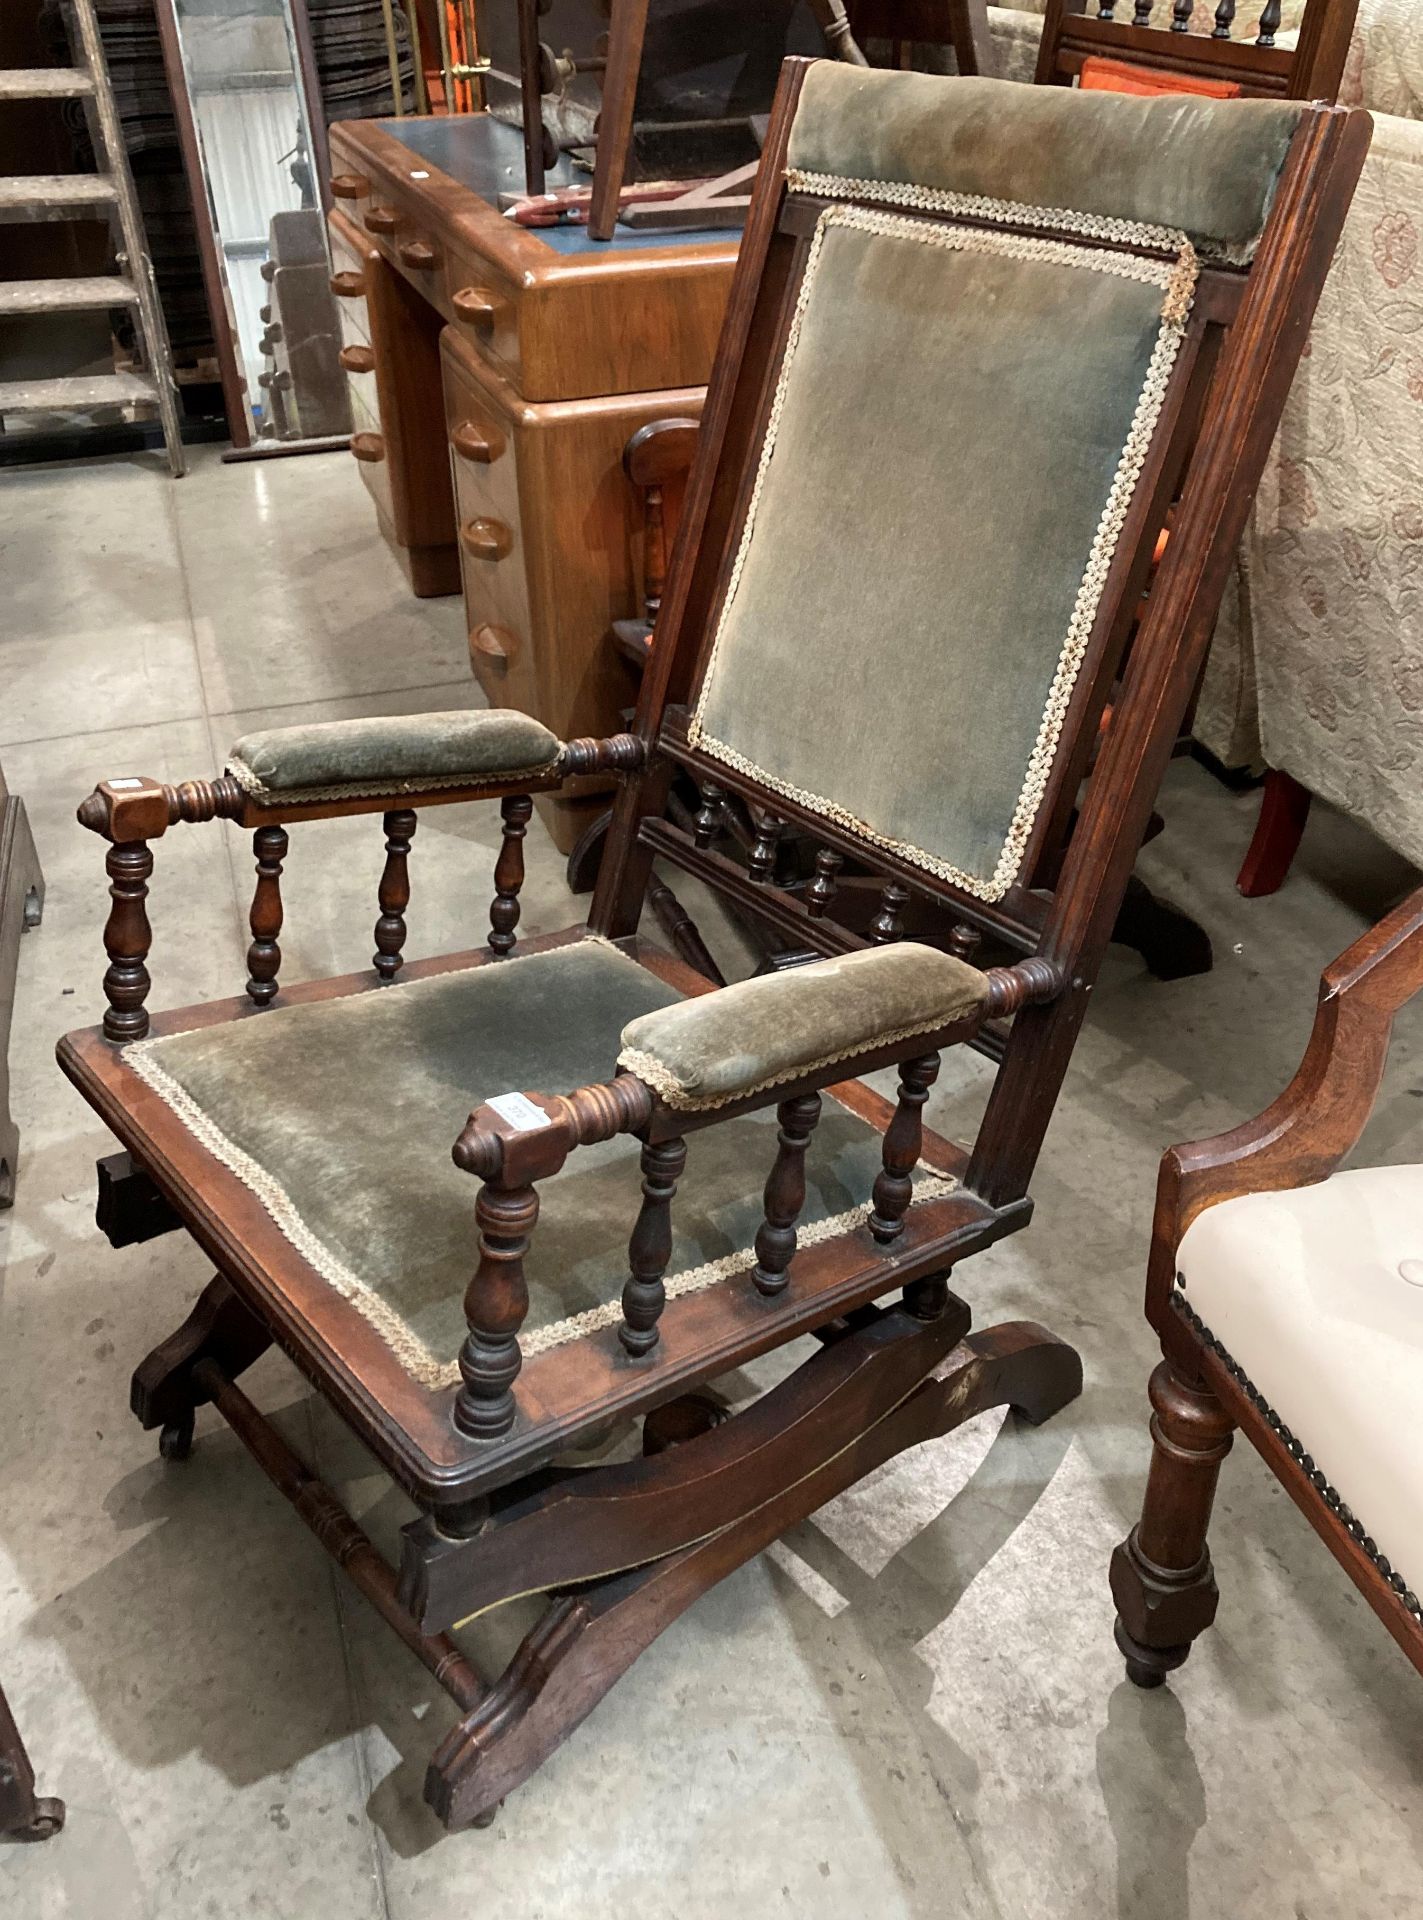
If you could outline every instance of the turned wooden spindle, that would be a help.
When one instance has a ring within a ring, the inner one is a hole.
[[[288,846],[288,834],[281,827],[269,826],[256,830],[253,839],[257,878],[249,919],[252,938],[247,957],[249,972],[247,995],[257,1006],[265,1007],[277,996],[281,954],[278,937],[284,920],[280,881]]]
[[[377,950],[373,957],[373,964],[382,981],[393,980],[403,964],[403,951],[407,930],[404,914],[411,896],[408,868],[408,858],[417,824],[417,815],[412,809],[386,811],[383,817],[386,859],[378,892],[380,915],[373,932]]]
[[[778,1107],[778,1153],[764,1191],[764,1218],[754,1240],[757,1263],[752,1274],[753,1284],[761,1295],[770,1299],[783,1291],[788,1283],[788,1270],[797,1246],[796,1222],[804,1207],[806,1195],[805,1154],[823,1109],[820,1096],[813,1092],[782,1102]]]
[[[519,895],[525,876],[523,844],[534,804],[529,796],[507,796],[501,803],[502,843],[495,870],[495,897],[491,909],[491,930],[488,940],[489,949],[498,957],[506,957],[516,944],[516,930],[520,915]]]
[[[1150,25],[1155,0],[1135,0],[1133,19],[1132,25],[1140,27]]]
[[[815,10],[826,46],[832,57],[849,64],[864,66],[868,64],[866,57],[855,40],[843,0],[816,0]]]
[[[1185,33],[1190,30],[1190,22],[1194,7],[1194,0],[1174,0],[1173,7],[1172,32]]]
[[[881,891],[879,909],[869,927],[869,938],[876,944],[894,943],[903,936],[903,913],[911,898],[910,889],[895,881],[888,881]]]
[[[879,1244],[890,1244],[903,1232],[903,1220],[912,1196],[912,1174],[922,1155],[923,1134],[922,1111],[940,1069],[940,1055],[932,1053],[901,1064],[897,1109],[883,1140],[883,1167],[873,1186],[873,1206],[868,1223],[871,1234]]]
[[[479,1263],[465,1295],[464,1308],[468,1332],[458,1360],[462,1384],[456,1396],[452,1418],[459,1431],[472,1439],[495,1439],[513,1426],[517,1410],[513,1388],[523,1363],[517,1335],[528,1310],[528,1293],[523,1262],[539,1210],[539,1199],[532,1185],[505,1187],[488,1181],[481,1189],[475,1208],[479,1240]]]
[[[949,953],[956,958],[971,963],[982,942],[982,932],[967,922],[961,921],[955,923],[950,932],[946,943]]]
[[[144,1004],[152,983],[145,963],[153,941],[145,904],[154,863],[152,852],[146,841],[111,844],[106,860],[112,904],[104,932],[104,944],[110,962],[102,983],[108,1004],[102,1021],[105,1038],[120,1043],[141,1039],[148,1033],[149,1019]]]
[[[566,742],[559,757],[558,772],[564,776],[604,772],[625,773],[639,771],[646,763],[646,743],[635,735],[624,733],[601,739],[579,738]]]
[[[1281,0],[1267,0],[1259,18],[1257,44],[1263,47],[1273,47],[1275,43],[1275,36],[1280,26],[1282,11]]]
[[[657,1324],[665,1304],[663,1277],[672,1255],[671,1205],[687,1159],[686,1141],[676,1138],[643,1146],[640,1159],[643,1200],[629,1245],[629,1276],[622,1293],[623,1321],[618,1330],[619,1341],[630,1355],[638,1359],[650,1352],[660,1339]]]
[[[722,790],[711,784],[705,784],[701,790],[701,804],[693,822],[693,833],[694,845],[698,850],[708,850],[724,831],[726,798]]]
[[[1104,21],[1111,22],[1115,20],[1115,0],[1099,0],[1098,13],[1098,18]]]
[[[756,824],[755,839],[748,855],[749,877],[758,884],[769,885],[773,880],[778,848],[784,829],[784,822],[767,813]]]
[[[843,856],[834,850],[822,848],[816,851],[814,876],[806,889],[804,897],[807,912],[813,918],[822,918],[838,893],[838,874],[843,865]]]
[[[1236,0],[1219,0],[1214,17],[1215,21],[1212,37],[1218,39],[1229,39],[1236,12]]]
[[[1043,1004],[1056,997],[1063,987],[1063,974],[1055,964],[1033,955],[1008,967],[991,967],[985,974],[989,989],[984,1003],[984,1019],[1004,1018],[1014,1014],[1027,1004]]]

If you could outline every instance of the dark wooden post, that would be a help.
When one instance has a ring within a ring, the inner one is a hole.
[[[806,889],[805,903],[808,914],[814,918],[822,918],[838,893],[838,875],[844,863],[842,854],[827,848],[821,848],[816,851],[814,876]]]
[[[110,962],[102,982],[108,1003],[102,1022],[106,1039],[120,1043],[142,1039],[149,1030],[149,1018],[144,1004],[152,983],[145,963],[153,941],[146,909],[147,882],[153,871],[153,855],[146,840],[111,844],[106,859],[112,905],[104,933],[104,944]]]
[[[1263,47],[1273,47],[1282,16],[1281,0],[1266,0],[1259,19],[1257,44]]]
[[[903,1229],[903,1218],[912,1196],[912,1174],[922,1154],[922,1110],[940,1070],[940,1055],[933,1053],[903,1063],[899,1072],[898,1107],[883,1140],[883,1169],[875,1181],[869,1227],[875,1241],[886,1245],[898,1238]]]
[[[770,884],[774,877],[777,853],[785,823],[769,814],[764,814],[756,827],[755,838],[748,856],[749,877],[759,884]]]
[[[877,944],[886,944],[898,941],[903,935],[903,911],[912,898],[909,889],[897,881],[886,881],[881,893],[879,909],[871,924],[869,931],[870,939]]]
[[[517,1415],[513,1387],[523,1364],[517,1336],[529,1306],[523,1262],[539,1210],[538,1194],[530,1184],[505,1188],[491,1180],[482,1186],[475,1208],[479,1239],[479,1264],[465,1295],[464,1308],[468,1332],[458,1359],[462,1383],[452,1414],[456,1428],[473,1439],[492,1439],[508,1431]]]
[[[277,996],[281,954],[278,938],[283,922],[280,880],[288,847],[288,834],[280,826],[266,826],[255,831],[253,841],[257,878],[249,920],[253,938],[247,955],[249,971],[247,995],[258,1006],[265,1007]]]
[[[491,930],[487,945],[496,956],[504,957],[513,949],[516,939],[515,931],[520,917],[519,895],[525,876],[523,844],[533,805],[530,796],[507,796],[501,803],[502,843],[495,871],[496,896],[491,909]]]
[[[1149,1385],[1153,1452],[1140,1522],[1112,1556],[1111,1587],[1118,1610],[1116,1637],[1131,1679],[1139,1686],[1154,1687],[1185,1660],[1193,1640],[1213,1621],[1219,1600],[1206,1539],[1220,1467],[1233,1444],[1233,1422],[1220,1401],[1202,1384],[1184,1380],[1166,1360],[1156,1367]]]
[[[623,1322],[618,1329],[619,1340],[630,1355],[641,1358],[653,1349],[659,1338],[657,1323],[665,1304],[664,1275],[672,1254],[671,1204],[686,1164],[687,1148],[684,1139],[676,1138],[642,1147],[641,1158],[643,1202],[629,1244],[630,1275],[622,1294]]]
[[[764,1191],[764,1219],[755,1237],[756,1265],[752,1274],[753,1284],[761,1295],[770,1299],[783,1291],[788,1282],[788,1269],[796,1249],[797,1239],[795,1224],[805,1204],[806,1188],[804,1164],[806,1151],[821,1114],[821,1096],[813,1092],[782,1102],[778,1107],[778,1154]]]
[[[725,796],[722,790],[707,782],[701,789],[701,803],[693,824],[693,838],[695,847],[699,850],[708,850],[720,836],[725,826]]]
[[[411,896],[408,868],[408,858],[417,824],[417,815],[412,809],[387,811],[383,817],[386,859],[378,892],[380,914],[374,930],[376,949],[372,963],[383,981],[393,980],[403,964],[403,951],[407,930],[404,915]]]

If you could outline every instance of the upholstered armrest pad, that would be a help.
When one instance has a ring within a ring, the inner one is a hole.
[[[228,770],[246,790],[260,797],[314,797],[327,792],[381,794],[497,781],[527,773],[547,773],[560,753],[560,741],[538,721],[511,709],[493,709],[365,718],[262,730],[239,739],[229,755]]]
[[[986,976],[963,962],[927,946],[906,942],[820,961],[693,998],[636,1018],[622,1032],[619,1065],[639,1076],[670,1106],[689,1110],[719,1106],[880,1047],[913,1041],[969,1015],[982,1006],[988,990]]]

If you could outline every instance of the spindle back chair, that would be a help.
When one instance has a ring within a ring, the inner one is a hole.
[[[110,844],[105,1023],[61,1042],[61,1064],[124,1144],[101,1178],[101,1224],[118,1245],[182,1224],[220,1269],[192,1316],[135,1374],[133,1408],[179,1458],[211,1401],[462,1711],[431,1763],[426,1797],[451,1826],[487,1818],[694,1598],[883,1459],[1005,1401],[1041,1420],[1079,1390],[1077,1355],[1036,1325],[976,1331],[947,1280],[964,1258],[1027,1224],[1029,1181],[1368,141],[1367,116],[1281,104],[1158,103],[788,61],[777,96],[633,733],[566,744],[512,711],[332,723],[250,735],[215,782],[105,781],[79,813]],[[150,842],[178,823],[222,817],[252,830],[257,863],[247,999],[148,1016]],[[281,870],[290,822],[383,812],[387,847],[372,976],[280,983]],[[235,1376],[275,1339],[417,1502],[397,1577],[244,1397]],[[417,808],[498,797],[504,822],[487,951],[407,964],[402,953]],[[588,928],[516,941],[530,793],[594,771],[622,777]],[[638,935],[652,861],[661,855],[821,960],[720,990]],[[942,1046],[976,1045],[998,1064],[976,1142],[963,1150],[923,1124]],[[554,1596],[502,1679],[487,1690],[448,1630],[514,1595]],[[1030,884],[1043,848],[1064,833],[1168,504],[1175,530],[1051,890]],[[740,1363],[813,1331],[822,1350],[724,1421],[698,1395]],[[645,1458],[574,1474],[550,1469],[561,1448],[641,1418]],[[880,906],[865,938],[827,916],[846,857],[880,873]],[[801,896],[776,885],[775,847],[785,822],[818,842],[815,879]],[[900,938],[915,893],[955,915],[955,954]],[[748,869],[719,852],[720,791],[755,807]],[[663,816],[676,770],[691,769],[705,800],[687,831]],[[440,1130],[473,1099],[449,1167]],[[894,1065],[897,1100],[861,1078]]]
[[[1037,84],[1073,85],[1087,59],[1109,59],[1158,73],[1234,85],[1244,97],[1279,97],[1333,102],[1337,99],[1359,0],[1308,0],[1294,46],[1279,45],[1282,0],[1221,0],[1213,9],[1197,0],[1047,0],[1036,77]],[[1208,15],[1208,31],[1199,24]]]

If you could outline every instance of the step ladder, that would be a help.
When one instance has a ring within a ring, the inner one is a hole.
[[[74,67],[0,71],[0,112],[8,101],[73,98],[83,104],[99,172],[56,176],[0,176],[0,223],[107,216],[115,240],[116,270],[113,274],[21,281],[0,279],[0,315],[56,313],[124,307],[132,310],[141,366],[128,372],[0,382],[0,419],[8,415],[64,410],[79,412],[144,404],[157,407],[171,472],[176,478],[186,471],[168,336],[92,0],[68,0]]]

